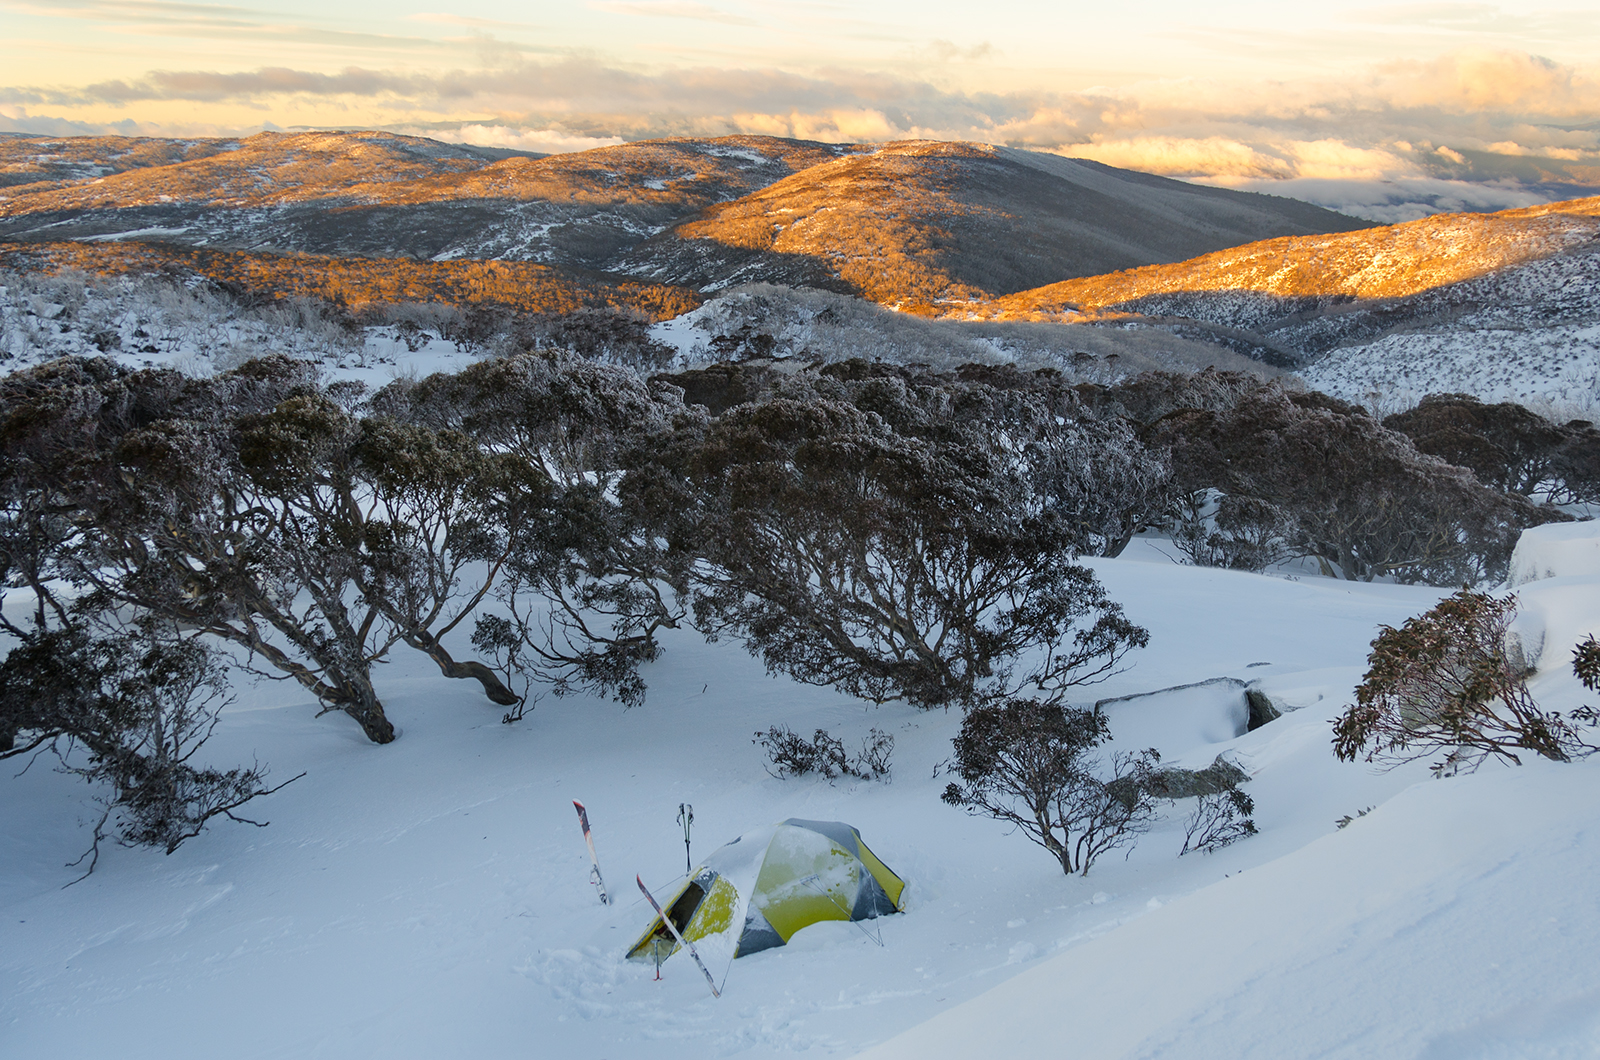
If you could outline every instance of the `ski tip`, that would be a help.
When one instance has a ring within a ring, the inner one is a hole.
[[[578,811],[582,812],[585,808],[583,804],[577,799],[572,800],[573,804]]]

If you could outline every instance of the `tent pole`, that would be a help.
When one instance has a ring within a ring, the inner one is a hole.
[[[812,874],[796,882],[809,885],[814,889],[828,899],[845,914],[845,919],[855,925],[867,937],[881,947],[885,947],[880,933],[876,937],[850,915],[850,911],[832,894],[819,885],[820,874]]]

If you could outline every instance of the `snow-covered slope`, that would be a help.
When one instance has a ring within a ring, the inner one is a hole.
[[[1589,882],[1600,872],[1600,832],[1594,828],[1593,793],[1600,782],[1600,761],[1570,766],[1545,765],[1416,785],[1345,828],[1277,861],[1233,876],[1056,957],[862,1056],[862,1060],[1004,1057],[1169,1058],[1176,1060],[1414,1057],[1432,1060],[1575,1058],[1600,1054],[1600,969],[1593,958],[1600,925]]]
[[[1574,1058],[1600,1056],[1600,915],[1589,883],[1600,873],[1600,833],[1593,818],[1600,759],[1560,765],[1528,756],[1528,765],[1417,783],[1348,825],[1284,856],[1165,904],[1153,902],[1149,915],[1046,961],[861,1056],[865,1060],[1001,1055],[1018,1059],[1067,1055],[1096,1060],[1169,1057],[1175,1060],[1413,1057],[1423,1060]],[[1537,528],[1522,545],[1519,632],[1539,670],[1529,685],[1543,707],[1567,712],[1596,698],[1579,687],[1570,672],[1571,647],[1600,626],[1600,578],[1585,542],[1600,539],[1595,522]]]
[[[1559,256],[1502,271],[1417,298],[1403,310],[1387,307],[1393,326],[1384,333],[1335,348],[1299,372],[1311,387],[1357,402],[1372,400],[1402,408],[1429,393],[1464,392],[1486,401],[1515,400],[1542,410],[1585,412],[1600,406],[1600,253],[1588,252]]]
[[[278,779],[308,774],[258,806],[271,827],[219,826],[170,855],[112,848],[88,880],[62,890],[87,839],[88,792],[41,761],[0,791],[0,1055],[21,1060],[114,1053],[121,1057],[540,1057],[848,1055],[903,1032],[886,1055],[1023,1055],[1137,1056],[1141,1041],[1174,1056],[1316,1056],[1316,1045],[1371,1057],[1547,1054],[1469,1051],[1478,1020],[1509,1041],[1575,1041],[1600,986],[1593,956],[1600,932],[1588,885],[1600,863],[1591,819],[1596,766],[1489,767],[1477,777],[1432,782],[1422,766],[1381,774],[1331,758],[1327,721],[1349,696],[1378,623],[1395,623],[1432,605],[1438,589],[1276,578],[1177,566],[1142,541],[1124,559],[1095,561],[1107,588],[1153,636],[1132,667],[1084,698],[1123,696],[1220,676],[1260,680],[1298,710],[1241,737],[1215,725],[1232,706],[1209,694],[1160,743],[1167,760],[1197,767],[1226,752],[1249,769],[1261,833],[1216,855],[1177,857],[1184,806],[1171,811],[1126,859],[1107,858],[1086,878],[1064,878],[1048,855],[990,821],[970,818],[938,801],[957,716],[866,704],[768,677],[736,647],[676,634],[648,673],[650,700],[633,711],[579,697],[543,701],[521,725],[501,726],[498,711],[420,658],[400,657],[379,676],[402,739],[380,748],[279,682],[247,687],[209,749],[221,763],[258,755]],[[684,867],[677,803],[693,803],[697,855],[752,827],[788,817],[847,820],[908,884],[905,914],[882,920],[882,949],[850,924],[815,925],[781,947],[715,969],[725,995],[714,1001],[693,966],[669,959],[661,983],[619,955],[648,920],[630,877],[665,889]],[[750,733],[774,724],[827,729],[853,744],[875,726],[896,737],[892,783],[779,780],[767,775]],[[587,802],[615,907],[596,903],[570,798]],[[1554,662],[1535,690],[1553,705],[1570,705],[1581,693]],[[1600,625],[1568,589],[1559,636]],[[1555,577],[1521,587],[1526,601],[1571,579]],[[1335,818],[1378,807],[1342,832]]]

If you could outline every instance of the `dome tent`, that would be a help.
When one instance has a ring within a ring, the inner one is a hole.
[[[727,960],[784,944],[801,928],[826,920],[863,920],[899,911],[904,882],[873,854],[854,827],[844,823],[790,819],[743,834],[711,854],[661,906],[682,935],[709,956],[718,954]],[[667,926],[658,915],[627,953],[628,959],[662,961],[678,948]]]

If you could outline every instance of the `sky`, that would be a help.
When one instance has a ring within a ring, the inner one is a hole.
[[[223,3],[170,0],[0,0],[0,132],[232,135],[293,128],[380,128],[529,151],[568,151],[663,135],[771,134],[827,140],[964,139],[1046,150],[1203,182],[1295,195],[1391,221],[1447,208],[1496,208],[1569,196],[1600,185],[1600,4],[1365,3],[1302,5],[1252,1],[1095,3],[1000,0],[869,0],[853,3],[752,0],[583,0],[473,3],[446,11],[435,0]]]

